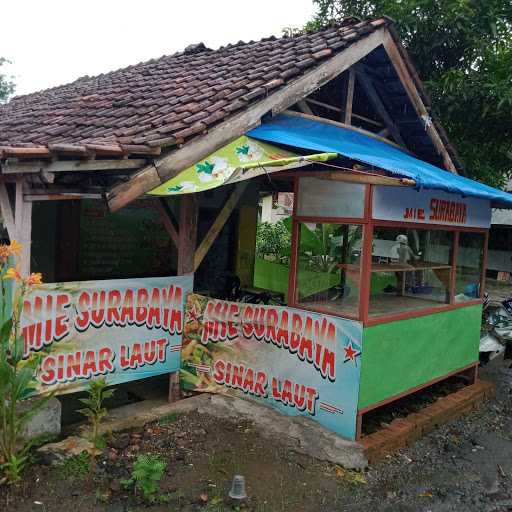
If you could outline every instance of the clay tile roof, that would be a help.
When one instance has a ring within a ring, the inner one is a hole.
[[[0,158],[10,153],[9,148],[35,147],[57,151],[61,150],[76,154],[99,152],[105,146],[104,153],[110,155],[146,152],[180,143],[189,138],[205,133],[211,126],[224,120],[283,87],[319,64],[387,23],[385,19],[361,22],[355,19],[348,19],[337,26],[318,32],[295,37],[267,38],[257,42],[240,42],[211,51],[201,43],[188,46],[184,51],[94,77],[85,76],[69,84],[14,98],[7,104],[0,107]]]

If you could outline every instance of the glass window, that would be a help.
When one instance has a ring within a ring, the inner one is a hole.
[[[364,215],[364,202],[365,186],[361,184],[334,181],[312,177],[302,177],[299,181],[298,199],[297,208],[297,215],[309,217],[326,217],[333,218],[337,217],[354,218],[362,218]]]
[[[480,295],[480,287],[484,254],[485,239],[485,235],[481,233],[465,232],[460,232],[459,239],[459,244],[457,256],[456,282],[455,289],[455,302],[462,302],[477,299]]]
[[[359,312],[360,278],[360,265],[362,245],[362,226],[354,225],[327,223],[301,223],[300,228],[296,291],[296,301],[299,305],[328,313],[341,314],[353,317],[357,317]]]
[[[438,306],[450,302],[451,253],[453,245],[453,233],[448,231],[402,228],[389,228],[375,227],[372,248],[372,261],[370,295],[369,316],[382,316]]]

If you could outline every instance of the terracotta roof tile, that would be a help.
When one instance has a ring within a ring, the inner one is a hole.
[[[278,90],[324,60],[344,49],[355,41],[387,23],[385,19],[361,22],[350,18],[337,26],[316,33],[287,38],[270,37],[256,42],[241,42],[212,51],[201,45],[191,45],[184,51],[94,77],[83,77],[69,84],[12,99],[9,103],[0,107],[0,145],[13,147],[38,146],[67,148],[69,153],[101,152],[101,146],[105,146],[104,154],[125,154],[129,151],[155,153],[150,147],[178,144],[185,139],[205,132],[208,128]]]

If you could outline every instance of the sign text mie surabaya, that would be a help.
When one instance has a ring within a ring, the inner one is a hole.
[[[439,222],[446,223],[463,224],[467,224],[467,205],[463,202],[432,198],[430,201],[430,211],[428,219],[432,223]],[[403,216],[405,220],[413,220],[424,221],[426,220],[425,209],[423,208],[406,207]]]
[[[305,312],[305,320],[299,314],[283,308],[275,308],[268,306],[261,306],[220,301],[210,301],[207,306],[201,342],[204,343],[231,340],[241,337],[248,340],[254,339],[271,343],[275,346],[296,355],[300,360],[313,366],[323,378],[334,382],[336,378],[335,371],[335,350],[337,335],[336,325],[326,317],[316,321]]]
[[[24,353],[26,357],[32,351],[39,351],[55,342],[60,342],[74,332],[84,332],[91,328],[132,326],[161,329],[170,334],[182,333],[182,287],[172,285],[164,288],[157,287],[132,289],[86,290],[74,295],[64,292],[55,292],[39,294],[36,292],[24,300],[22,329],[24,341]],[[64,381],[113,371],[113,361],[116,356],[108,346],[108,339],[105,339],[106,346],[97,350],[77,351],[72,353],[47,356],[43,362],[41,380],[48,385],[52,381]],[[137,342],[130,347],[122,347],[118,356],[121,361],[121,367],[132,368],[148,363],[165,360],[165,351],[169,341],[165,339]],[[127,353],[131,347],[131,355]]]

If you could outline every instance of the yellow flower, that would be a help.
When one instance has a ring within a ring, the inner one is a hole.
[[[31,273],[27,279],[26,280],[26,284],[29,286],[33,285],[42,284],[42,274],[40,273]]]
[[[10,246],[4,245],[0,245],[0,261],[5,262],[8,258],[10,254],[9,247]]]
[[[20,256],[22,251],[22,245],[17,242],[16,240],[12,240],[9,245],[0,245],[0,261],[4,262],[11,256]]]
[[[22,245],[17,242],[16,240],[12,240],[9,246],[8,245],[9,249],[11,255],[20,256],[22,251]]]
[[[8,269],[5,274],[4,279],[12,279],[16,281],[22,281],[22,277],[20,273],[19,266],[19,264],[16,268],[12,267],[8,268]]]

